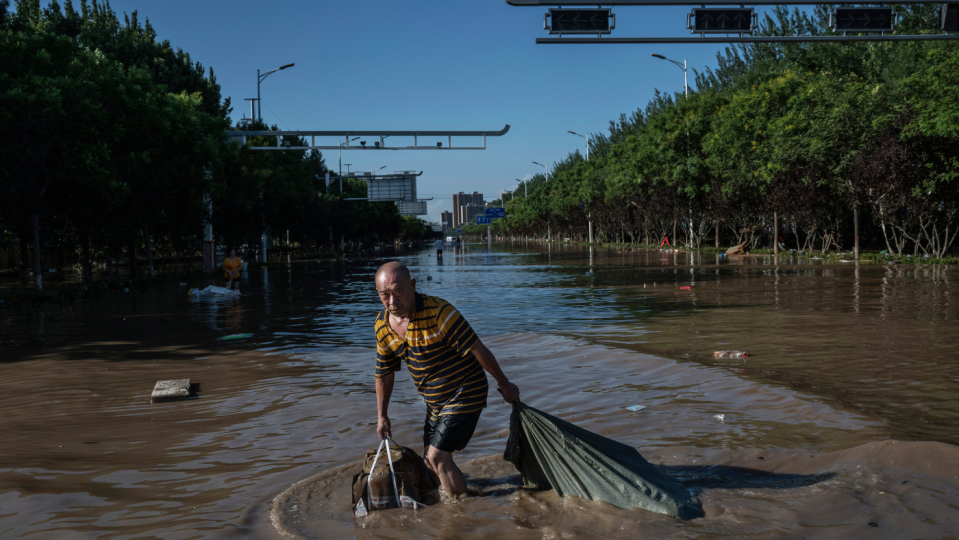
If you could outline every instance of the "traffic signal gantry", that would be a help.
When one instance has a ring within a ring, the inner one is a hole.
[[[608,0],[600,4],[611,6],[695,6],[686,18],[686,27],[692,35],[680,37],[603,37],[615,29],[616,16],[610,7],[594,7],[597,3],[584,0],[505,0],[507,4],[520,7],[538,7],[553,6],[544,15],[544,28],[552,37],[536,38],[536,44],[690,43],[756,43],[953,40],[959,38],[959,3],[942,3],[940,14],[940,30],[944,33],[914,35],[894,34],[899,18],[893,7],[883,5],[863,7],[837,6],[830,13],[831,35],[768,36],[752,36],[758,25],[758,17],[753,8],[742,5],[730,7],[728,0]],[[788,1],[760,0],[750,5],[810,5],[821,4],[823,0],[794,0]],[[925,0],[900,0],[895,4],[941,4]]]

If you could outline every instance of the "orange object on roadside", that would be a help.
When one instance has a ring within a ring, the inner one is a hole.
[[[692,288],[689,286],[681,286],[680,289],[683,289],[688,290]]]

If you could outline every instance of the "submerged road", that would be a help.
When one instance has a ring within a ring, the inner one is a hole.
[[[189,299],[184,286],[145,291],[73,305],[30,310],[0,310],[0,431],[0,537],[60,538],[67,536],[118,538],[153,535],[169,538],[278,537],[277,527],[309,537],[397,536],[539,538],[547,537],[738,536],[850,537],[868,531],[890,536],[956,536],[959,522],[950,508],[959,493],[955,472],[959,459],[959,361],[954,354],[959,320],[954,267],[830,264],[802,259],[751,257],[724,261],[685,252],[589,250],[581,247],[502,244],[469,244],[437,261],[432,250],[394,254],[412,268],[419,291],[448,299],[467,317],[522,389],[528,404],[635,447],[701,497],[708,517],[688,523],[582,501],[559,500],[518,490],[516,473],[502,459],[509,409],[493,396],[463,460],[475,498],[413,514],[399,512],[356,522],[349,513],[348,486],[353,463],[375,442],[372,322],[380,306],[372,285],[377,258],[332,262],[292,262],[244,273],[240,298]],[[391,414],[397,441],[419,449],[423,403],[404,374],[399,376]],[[176,377],[202,383],[199,400],[149,405],[153,382]],[[747,350],[746,360],[712,359],[713,350]],[[248,340],[220,340],[237,333],[254,334]],[[285,491],[288,497],[273,510],[273,499]],[[320,473],[289,492],[291,484]]]

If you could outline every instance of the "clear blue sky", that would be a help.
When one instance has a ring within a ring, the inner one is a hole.
[[[535,45],[535,37],[543,37],[543,8],[515,8],[500,0],[331,0],[270,2],[239,0],[113,0],[110,5],[119,13],[136,11],[149,19],[160,37],[189,52],[194,60],[213,67],[225,97],[232,97],[234,120],[249,110],[245,98],[256,96],[256,69],[268,70],[293,61],[295,67],[272,75],[262,83],[263,119],[284,129],[316,130],[363,129],[405,130],[411,129],[497,130],[510,123],[508,135],[488,140],[487,151],[449,151],[343,152],[343,163],[352,163],[352,170],[423,170],[418,189],[421,198],[436,197],[428,205],[430,221],[439,221],[439,213],[451,207],[450,193],[480,191],[489,199],[540,169],[532,161],[550,164],[583,145],[583,140],[567,133],[606,131],[609,120],[646,104],[655,90],[682,91],[683,73],[675,65],[649,56],[655,52],[680,61],[688,57],[690,71],[714,65],[718,45]],[[686,7],[618,7],[615,36],[684,36]],[[336,152],[324,155],[332,169],[337,169]]]

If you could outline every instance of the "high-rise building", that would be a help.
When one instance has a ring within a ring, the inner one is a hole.
[[[485,204],[469,204],[460,207],[460,222],[463,224],[475,224],[475,217],[485,215]]]
[[[461,192],[452,195],[452,204],[453,226],[457,227],[468,222],[467,214],[460,210],[466,206],[485,206],[485,202],[483,198],[483,194],[475,191],[469,194]],[[472,215],[476,216],[474,211]]]
[[[445,211],[441,213],[441,224],[444,231],[448,231],[454,228],[453,219],[453,213],[449,211]]]

